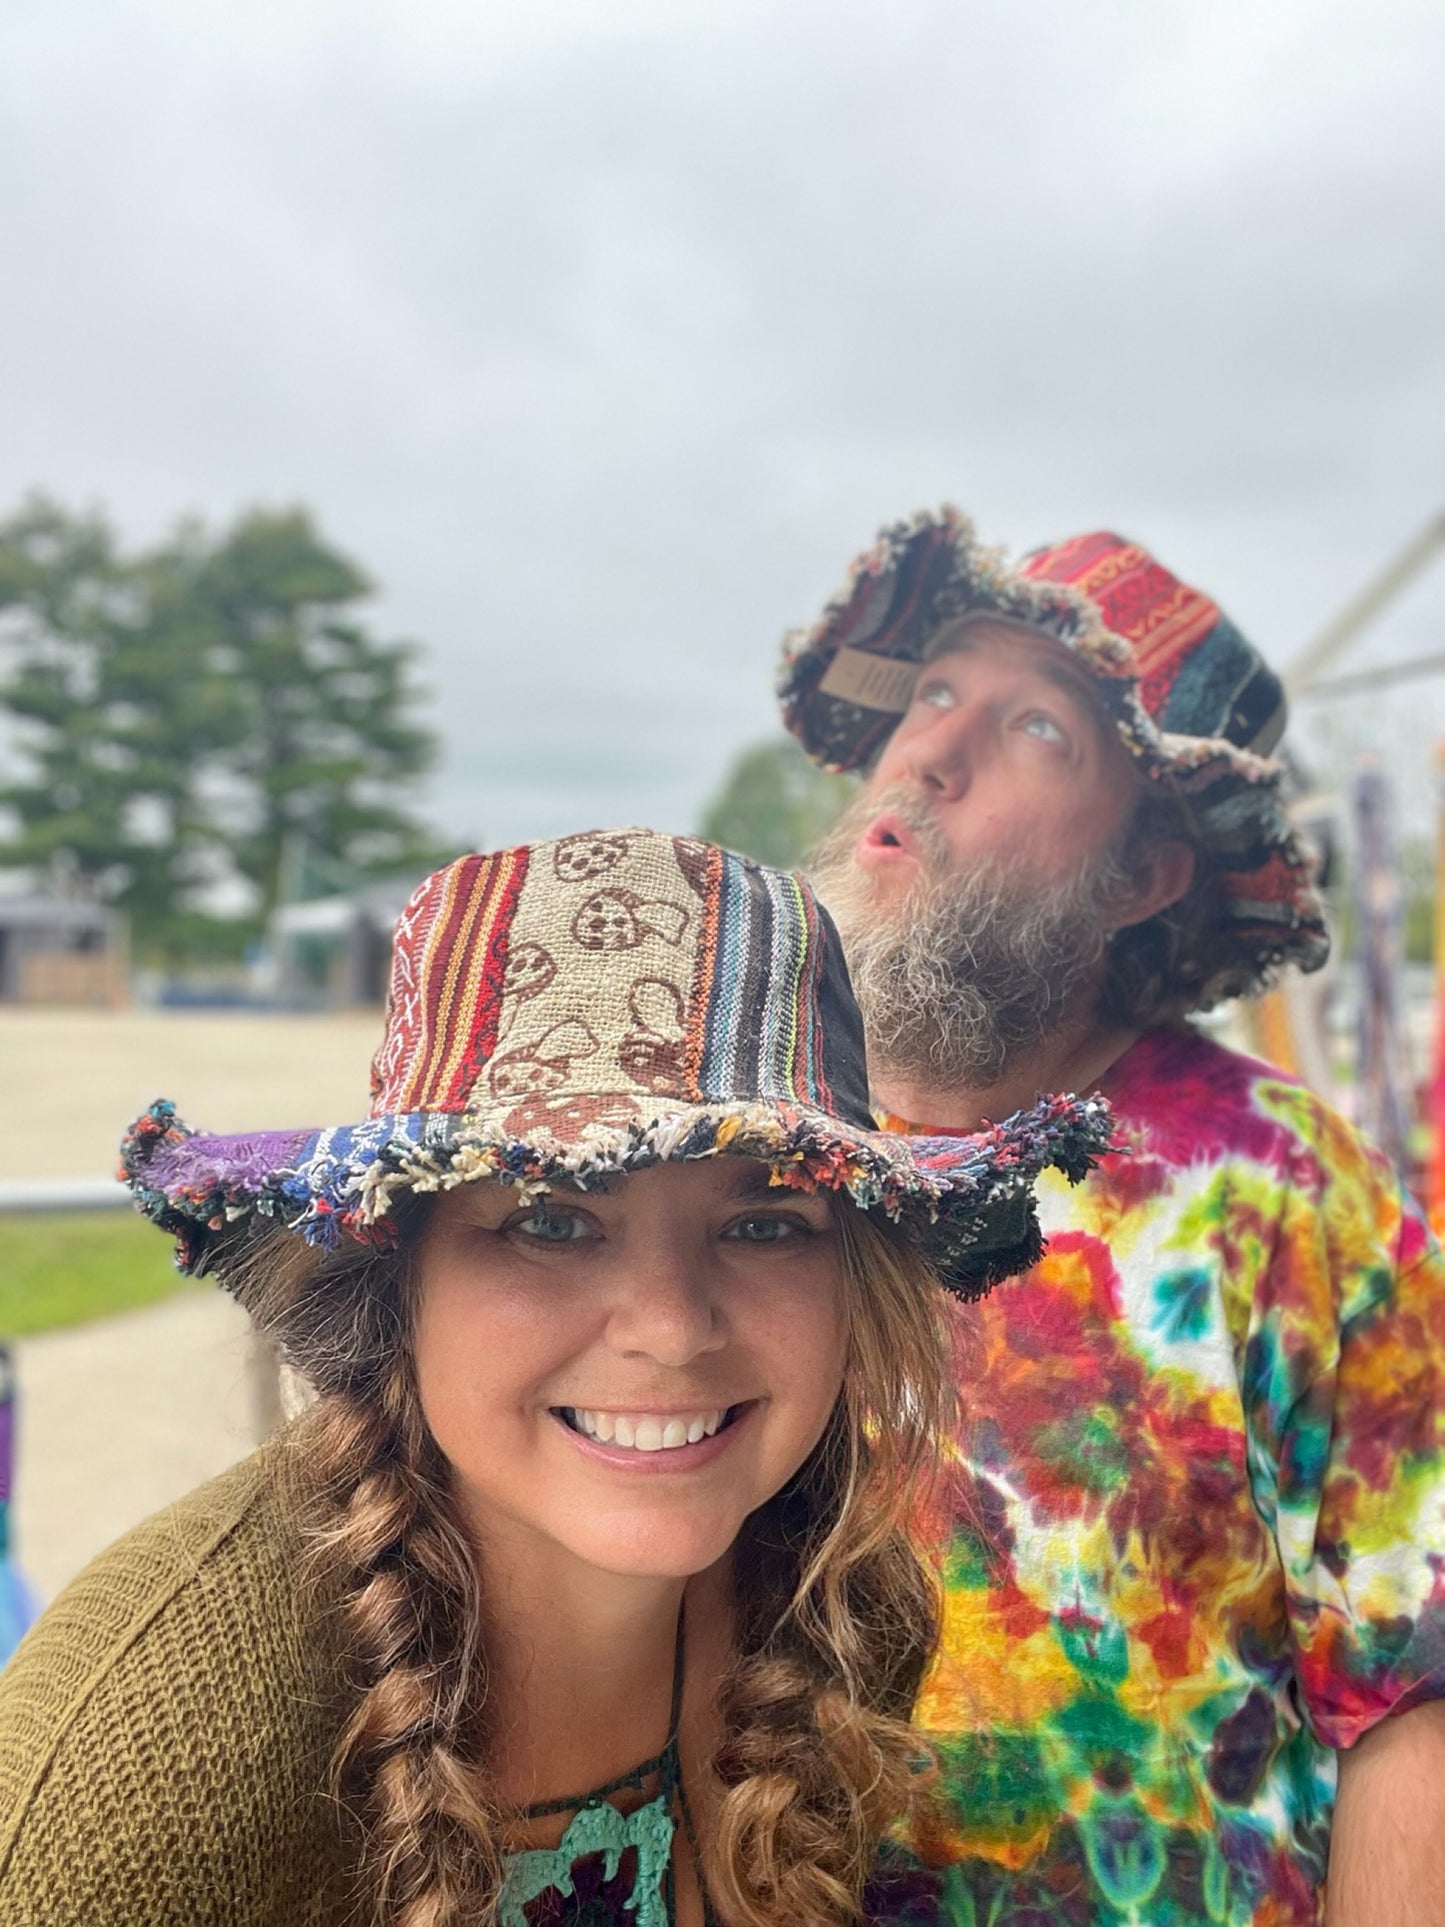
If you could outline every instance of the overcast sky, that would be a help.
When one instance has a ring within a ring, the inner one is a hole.
[[[447,745],[429,800],[447,835],[495,844],[605,821],[689,828],[737,749],[772,728],[771,675],[780,631],[810,618],[881,521],[951,498],[1014,548],[1100,524],[1123,528],[1203,587],[1281,664],[1445,499],[1444,8],[1430,0],[620,0],[6,0],[0,22],[0,509],[38,484],[73,504],[102,502],[133,540],[156,536],[180,514],[302,501],[385,588],[378,619],[426,644],[432,715]],[[1445,726],[1445,682],[1385,702],[1355,701],[1339,731],[1413,745]],[[1445,562],[1369,644],[1381,658],[1445,647]]]

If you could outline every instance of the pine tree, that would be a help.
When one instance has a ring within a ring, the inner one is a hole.
[[[433,759],[434,738],[412,718],[414,650],[408,644],[376,641],[356,616],[355,605],[373,594],[372,585],[355,565],[322,540],[305,511],[248,514],[214,547],[197,588],[214,621],[220,660],[245,709],[245,728],[224,761],[246,797],[244,816],[226,831],[230,856],[258,893],[263,915],[275,906],[287,842],[300,835],[320,858],[360,876],[424,867],[434,854],[421,825],[402,800]]]
[[[0,862],[31,867],[129,911],[142,945],[163,945],[186,895],[204,875],[208,845],[197,777],[206,757],[235,736],[241,714],[209,664],[209,653],[170,559],[124,560],[103,515],[75,514],[36,496],[0,526],[0,630],[7,670],[0,682],[0,704],[14,717],[21,772],[0,788],[0,807],[11,816],[12,833],[0,840]]]
[[[216,538],[195,522],[137,556],[123,556],[103,515],[74,513],[37,496],[0,525],[0,705],[13,719],[9,780],[0,781],[0,864],[30,866],[128,910],[138,951],[174,961],[260,924],[276,902],[287,849],[303,843],[321,869],[350,877],[426,868],[436,855],[411,807],[411,790],[431,759],[434,739],[417,720],[411,647],[374,638],[356,611],[372,587],[359,569],[325,542],[303,510],[250,513]],[[249,882],[257,904],[254,918],[222,925],[198,912],[197,895],[229,874]]]

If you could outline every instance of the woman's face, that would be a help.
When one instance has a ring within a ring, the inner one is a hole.
[[[600,1193],[557,1188],[532,1203],[489,1181],[462,1185],[439,1198],[422,1237],[414,1347],[419,1394],[431,1431],[457,1473],[465,1511],[483,1547],[564,1554],[612,1573],[686,1578],[724,1556],[746,1518],[784,1485],[819,1440],[840,1392],[848,1336],[839,1244],[828,1199],[770,1187],[766,1167],[749,1159],[725,1157],[651,1167]]]

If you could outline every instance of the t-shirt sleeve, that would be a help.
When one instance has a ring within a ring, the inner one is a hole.
[[[1257,1302],[1246,1376],[1252,1474],[1281,1553],[1301,1712],[1324,1745],[1346,1749],[1383,1718],[1445,1694],[1445,1258],[1389,1167],[1340,1120],[1330,1117],[1295,1165]]]

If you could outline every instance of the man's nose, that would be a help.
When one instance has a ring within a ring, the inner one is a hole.
[[[966,710],[959,708],[942,712],[909,742],[906,757],[909,773],[920,787],[939,801],[956,801],[966,793],[973,775],[976,757],[976,719]]]
[[[626,1354],[645,1356],[670,1367],[683,1367],[701,1354],[719,1349],[726,1341],[720,1310],[702,1264],[669,1244],[657,1250],[632,1252],[620,1265],[608,1329],[609,1343]]]

